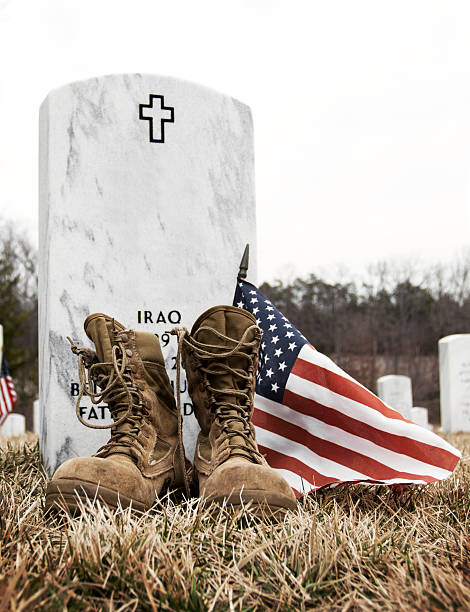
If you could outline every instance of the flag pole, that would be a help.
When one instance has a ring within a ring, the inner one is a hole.
[[[249,263],[249,244],[246,244],[244,252],[240,263],[238,275],[238,279],[246,279]]]

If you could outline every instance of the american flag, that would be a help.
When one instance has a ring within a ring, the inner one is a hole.
[[[2,426],[6,419],[9,413],[13,411],[17,400],[17,396],[13,381],[10,375],[5,357],[3,357],[1,365],[0,378],[0,426]]]
[[[253,419],[259,448],[270,466],[277,470],[293,488],[297,496],[323,487],[346,483],[383,484],[424,484],[445,479],[450,476],[460,457],[460,452],[439,436],[407,420],[337,366],[333,361],[315,349],[308,341],[275,307],[254,285],[239,279],[233,304],[252,313],[263,333],[257,377]]]

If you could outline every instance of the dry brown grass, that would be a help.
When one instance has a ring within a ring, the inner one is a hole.
[[[41,467],[36,440],[31,436],[8,443],[0,442],[0,611],[7,610],[206,610],[468,610],[470,606],[470,435],[454,436],[451,441],[462,449],[464,458],[452,478],[443,483],[414,489],[412,493],[399,500],[385,487],[348,486],[306,499],[278,526],[256,521],[245,510],[234,516],[220,516],[216,521],[199,509],[197,500],[179,504],[169,498],[143,517],[124,511],[113,513],[97,504],[90,503],[79,518],[60,521],[45,518],[43,511],[46,476]]]

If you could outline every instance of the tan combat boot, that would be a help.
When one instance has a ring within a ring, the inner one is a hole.
[[[190,334],[178,330],[183,363],[187,376],[189,392],[194,404],[195,414],[201,428],[197,443],[194,461],[195,474],[203,500],[220,504],[225,500],[231,507],[252,502],[252,511],[258,514],[266,513],[280,517],[289,509],[296,508],[296,499],[291,488],[285,480],[269,466],[259,451],[251,418],[253,413],[253,400],[261,331],[257,326],[255,318],[245,310],[231,306],[216,306],[203,313],[195,323]]]
[[[98,497],[112,507],[132,505],[137,510],[144,511],[152,506],[159,495],[169,488],[177,488],[185,483],[185,462],[181,436],[181,423],[166,370],[158,338],[152,334],[128,329],[110,317],[101,313],[90,315],[84,322],[85,331],[96,347],[96,352],[72,346],[72,350],[79,355],[79,369],[81,388],[77,403],[77,416],[82,423],[90,427],[80,416],[79,407],[81,398],[85,392],[96,405],[101,401],[108,404],[114,423],[110,426],[90,426],[97,429],[111,428],[110,441],[91,457],[71,458],[58,468],[47,488],[46,497],[46,509],[58,504],[75,511],[79,506],[77,496],[91,498]],[[102,393],[93,393],[91,386],[94,382]],[[85,366],[88,370],[88,384],[86,380]]]

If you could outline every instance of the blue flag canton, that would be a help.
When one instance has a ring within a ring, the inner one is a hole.
[[[257,376],[256,393],[274,401],[282,403],[285,387],[291,370],[303,345],[307,343],[306,339],[273,305],[256,287],[244,281],[238,281],[234,299],[234,306],[245,309],[254,315],[257,323],[263,333],[259,355],[259,362]]]
[[[3,378],[10,376],[10,375],[5,357],[3,357],[1,365],[0,377]]]

